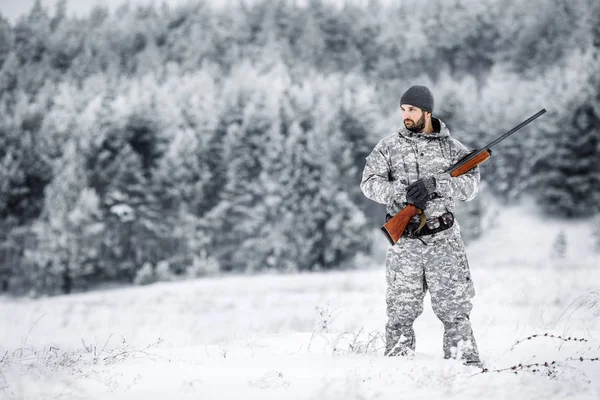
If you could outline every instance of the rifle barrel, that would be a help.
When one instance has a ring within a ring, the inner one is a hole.
[[[482,148],[489,150],[503,140],[514,133],[542,115],[546,112],[545,108],[521,123],[509,131]]]
[[[488,144],[477,151],[475,151],[448,168],[445,172],[451,172],[454,170],[459,168],[483,152],[490,151],[490,149],[514,133],[542,115],[546,112],[546,109],[544,108],[529,118]]]

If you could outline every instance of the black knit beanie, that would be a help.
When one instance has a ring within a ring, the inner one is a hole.
[[[434,104],[434,100],[433,96],[431,92],[426,86],[420,85],[413,85],[401,96],[400,105],[406,104],[414,106],[431,113],[433,110]]]

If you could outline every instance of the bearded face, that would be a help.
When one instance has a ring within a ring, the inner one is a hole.
[[[406,117],[403,122],[404,122],[406,128],[410,131],[416,133],[422,132],[425,128],[425,113],[421,111],[421,115],[420,118],[416,121],[415,121],[409,117]]]

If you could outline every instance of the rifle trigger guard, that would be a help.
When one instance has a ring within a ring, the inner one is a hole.
[[[418,208],[418,212],[420,219],[420,224],[416,231],[417,233],[424,227],[427,222],[427,220],[423,210],[419,209]]]

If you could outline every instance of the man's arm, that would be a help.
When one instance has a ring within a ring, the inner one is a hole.
[[[449,173],[440,174],[436,176],[436,191],[440,196],[451,197],[458,200],[465,201],[472,201],[479,192],[480,174],[479,167],[477,166],[466,173],[456,177],[451,177]],[[452,165],[471,152],[461,143],[455,139],[450,139],[450,144],[453,157]]]
[[[360,187],[364,195],[368,198],[376,202],[387,205],[392,203],[394,200],[400,204],[406,202],[406,186],[398,181],[390,181],[390,163],[388,151],[380,142],[374,149],[366,159],[366,164],[364,168]]]

